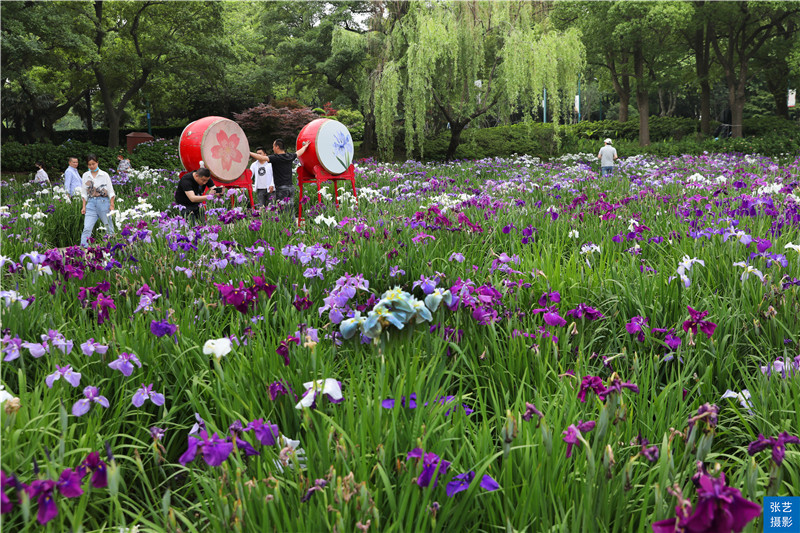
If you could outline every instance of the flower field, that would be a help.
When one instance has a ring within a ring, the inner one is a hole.
[[[144,170],[114,177],[117,196],[116,234],[106,241],[99,226],[90,249],[75,247],[83,223],[79,204],[60,189],[3,181],[2,232],[2,522],[4,531],[534,531],[761,531],[763,497],[798,495],[800,476],[800,158],[770,159],[739,154],[627,159],[606,179],[586,163],[595,156],[581,154],[549,162],[526,157],[440,164],[358,162],[358,202],[345,191],[336,210],[329,186],[322,204],[308,203],[300,229],[292,212],[275,207],[258,215],[222,200],[209,206],[208,226],[190,227],[172,203],[178,172]]]

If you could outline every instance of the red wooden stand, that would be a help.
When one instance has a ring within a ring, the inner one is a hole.
[[[211,179],[215,186],[219,186],[227,188],[242,189],[247,189],[249,196],[251,209],[254,209],[254,204],[252,184],[252,172],[250,169],[246,169],[244,173],[240,177],[233,181],[227,182],[220,181],[212,177]],[[179,179],[183,177],[188,171],[180,172]],[[233,207],[235,200],[234,196],[231,196],[231,206]],[[207,186],[204,195],[211,187]],[[205,200],[202,205],[205,205]]]
[[[303,210],[304,185],[309,184],[317,184],[318,202],[321,202],[321,195],[320,190],[323,183],[327,181],[332,181],[334,185],[335,199],[335,204],[337,208],[339,207],[338,196],[338,181],[349,181],[352,187],[353,193],[358,203],[358,199],[355,184],[355,171],[353,164],[343,173],[338,175],[333,175],[324,170],[320,165],[314,166],[313,173],[305,169],[302,165],[298,167],[299,202],[298,213],[298,225],[304,220],[302,212]]]

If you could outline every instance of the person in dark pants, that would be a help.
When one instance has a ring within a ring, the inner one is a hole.
[[[273,154],[269,156],[251,152],[250,156],[257,161],[264,162],[268,161],[272,166],[277,199],[280,204],[282,200],[288,200],[290,210],[293,206],[294,188],[292,177],[293,167],[293,163],[296,158],[304,153],[308,146],[308,141],[304,141],[303,146],[294,154],[285,151],[285,144],[283,140],[278,139],[273,142]]]
[[[195,171],[190,171],[183,175],[180,179],[174,196],[176,204],[180,205],[186,208],[193,220],[193,224],[205,222],[205,215],[201,211],[200,204],[207,200],[214,200],[215,194],[203,194],[210,179],[210,171],[206,168],[201,168]]]

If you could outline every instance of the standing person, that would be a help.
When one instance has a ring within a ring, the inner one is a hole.
[[[206,200],[214,200],[215,194],[203,194],[210,179],[210,171],[206,168],[197,169],[199,170],[186,172],[180,179],[174,197],[177,204],[186,208],[189,212],[189,217],[193,219],[193,224],[204,222],[205,218],[200,209],[200,204]]]
[[[272,164],[267,161],[261,161],[257,160],[251,165],[250,169],[255,179],[255,184],[257,192],[257,204],[265,207],[275,199],[275,186],[272,167]],[[258,155],[266,157],[265,151],[262,147],[258,147],[254,152]]]
[[[68,166],[64,173],[65,181],[64,187],[69,195],[72,196],[76,190],[80,191],[82,184],[81,175],[77,169],[78,165],[78,157],[69,157],[68,162]]]
[[[44,163],[38,160],[35,164],[38,170],[37,171],[33,181],[37,184],[45,184],[50,182],[49,178],[44,168]]]
[[[267,161],[272,164],[277,199],[279,202],[287,198],[291,209],[293,203],[294,187],[292,177],[293,167],[293,163],[296,158],[304,153],[308,146],[308,141],[304,141],[303,145],[295,154],[285,152],[285,145],[284,141],[280,139],[276,139],[273,143],[273,155],[262,155],[250,152],[250,156],[258,161],[264,162]]]
[[[601,173],[603,177],[610,176],[613,174],[614,162],[618,157],[616,149],[612,146],[612,140],[608,138],[603,142],[605,143],[598,153],[598,158],[601,163]]]
[[[86,247],[98,218],[105,224],[107,231],[107,236],[112,236],[114,232],[113,221],[108,217],[109,212],[114,210],[115,194],[110,176],[104,171],[99,168],[98,159],[94,154],[87,156],[87,165],[89,169],[82,177],[81,195],[83,203],[81,213],[85,215],[84,228],[81,237],[81,246]]]
[[[118,165],[117,170],[117,174],[126,173],[131,169],[131,165],[130,160],[126,158],[121,152],[117,157],[119,162]]]

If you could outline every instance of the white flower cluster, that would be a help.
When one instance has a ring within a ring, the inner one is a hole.
[[[116,210],[110,213],[114,216],[116,224],[122,224],[130,220],[133,221],[145,218],[156,218],[161,216],[160,212],[153,210],[153,206],[147,202],[145,198],[139,198],[137,205],[124,211],[118,211]]]
[[[421,209],[427,209],[433,205],[437,205],[442,210],[446,210],[456,206],[465,201],[470,200],[474,196],[467,194],[454,195],[450,194],[442,194],[442,195],[431,197],[429,203],[424,206],[420,206]]]

